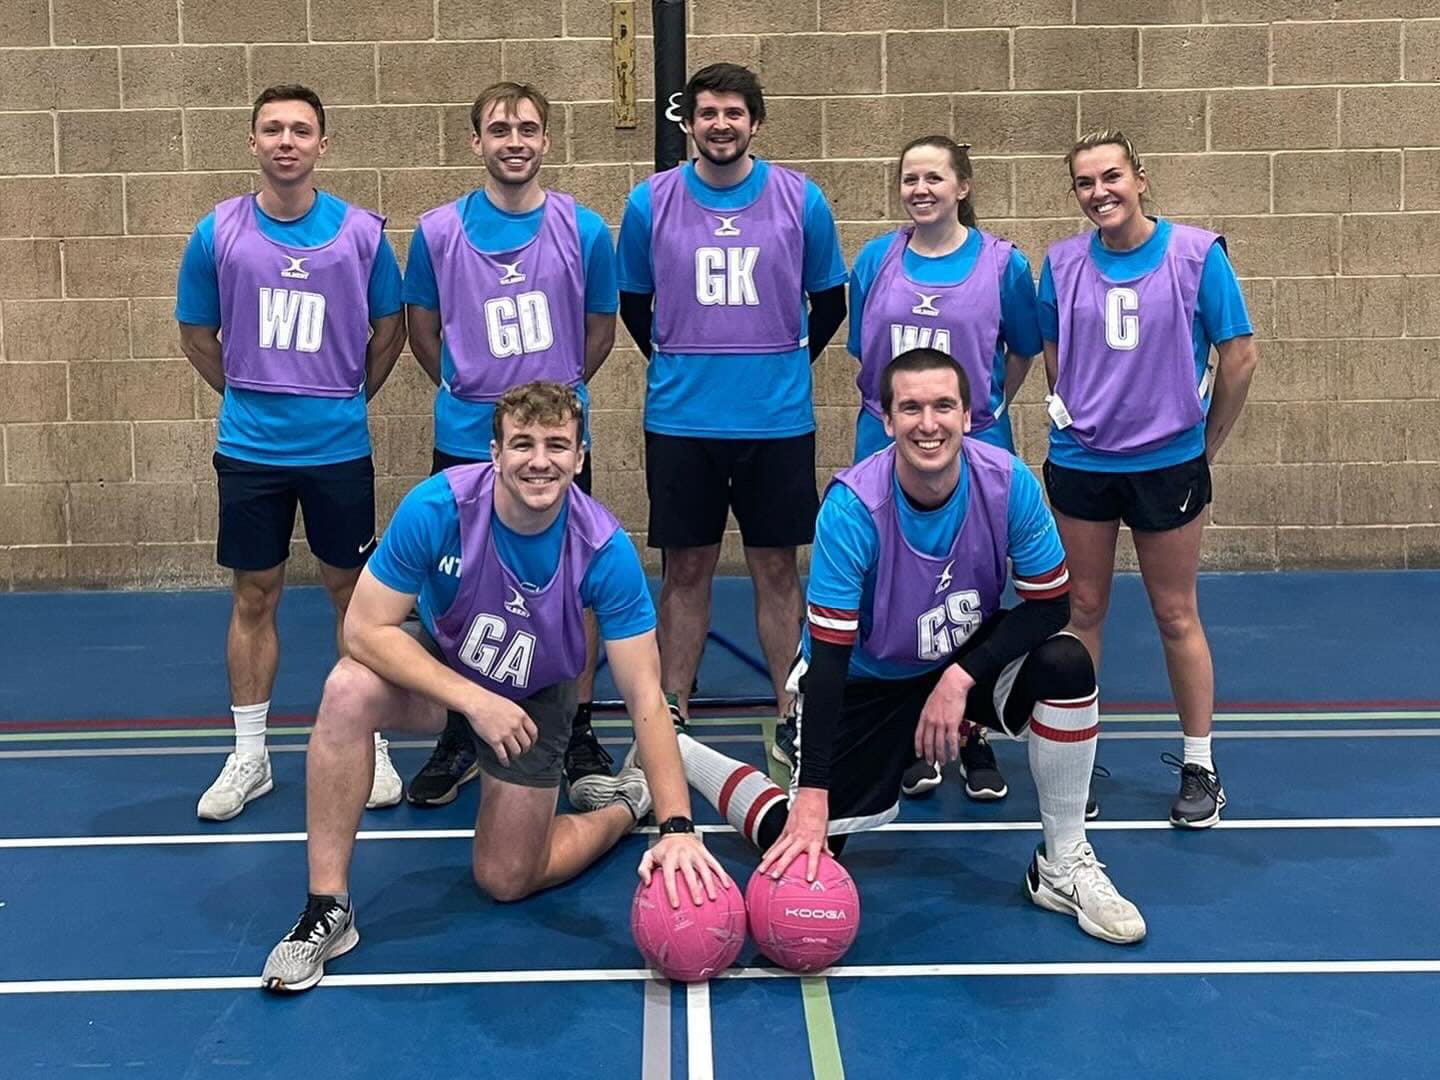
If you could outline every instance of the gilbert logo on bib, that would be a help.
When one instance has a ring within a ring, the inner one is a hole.
[[[575,386],[580,382],[583,369],[585,331],[583,258],[573,197],[557,192],[546,192],[538,229],[531,241],[517,249],[501,252],[481,251],[466,233],[463,222],[466,200],[485,197],[477,192],[423,214],[419,222],[432,260],[439,294],[442,333],[454,370],[446,390],[466,401],[494,402],[511,386],[541,378]]]
[[[288,247],[269,238],[260,228],[256,195],[244,195],[221,202],[215,209],[214,251],[221,302],[222,361],[227,384],[241,389],[324,397],[353,397],[364,388],[366,350],[370,333],[368,289],[370,273],[383,233],[384,218],[349,205],[336,234],[327,243],[313,248]]]

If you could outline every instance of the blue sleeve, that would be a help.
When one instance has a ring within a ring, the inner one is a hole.
[[[221,326],[221,314],[218,278],[213,251],[214,215],[212,211],[199,223],[189,239],[183,254],[178,276],[175,315],[177,322],[191,325],[217,327]]]
[[[396,314],[402,309],[402,279],[394,251],[387,237],[382,233],[369,280],[368,295],[369,320],[373,322],[379,319]]]
[[[412,304],[432,310],[439,310],[438,286],[436,282],[427,244],[421,227],[417,224],[410,243],[403,285],[403,299],[406,304]]]
[[[891,242],[891,234],[886,234],[868,241],[857,257],[850,276],[849,297],[849,328],[846,349],[857,359],[862,356],[863,338],[862,324],[864,303],[877,275],[886,250]]]
[[[446,477],[442,473],[422,481],[406,495],[391,518],[378,545],[366,565],[372,574],[387,587],[406,594],[418,595],[424,582],[443,554],[446,538],[452,531],[458,532],[458,511]]]
[[[846,272],[837,229],[832,212],[821,191],[814,181],[807,179],[807,192],[804,216],[804,254],[802,284],[807,293],[820,292],[846,283]]]
[[[651,226],[652,220],[649,183],[642,183],[633,190],[628,198],[622,221],[616,258],[618,285],[621,291],[643,294],[653,294],[655,290],[651,261]]]
[[[1021,356],[1032,357],[1041,352],[1043,343],[1040,328],[1040,316],[1035,286],[1028,262],[1020,250],[1012,248],[1001,291],[1002,328],[1007,350]]]
[[[842,484],[835,484],[827,492],[817,517],[807,596],[810,604],[854,611],[861,606],[865,580],[878,558],[879,539],[870,515],[854,492]]]
[[[1008,534],[1009,554],[1013,564],[1013,572],[1016,577],[1037,577],[1052,571],[1065,560],[1065,553],[1053,515],[1045,503],[1040,483],[1025,464],[1017,459],[1014,463],[1008,506]]]
[[[617,530],[594,557],[581,585],[583,603],[595,611],[602,640],[611,641],[633,637],[654,630],[656,626],[656,612],[639,556],[631,540],[623,530]]]
[[[618,291],[614,248],[608,227],[600,216],[589,209],[581,207],[577,209],[577,222],[579,229],[585,272],[585,312],[596,314],[614,314],[618,309]]]
[[[1253,333],[1240,283],[1222,245],[1216,242],[1210,249],[1203,267],[1198,297],[1198,316],[1208,339],[1214,344]]]
[[[1040,333],[1045,341],[1058,342],[1058,306],[1048,255],[1042,266],[1039,282],[1037,300]]]

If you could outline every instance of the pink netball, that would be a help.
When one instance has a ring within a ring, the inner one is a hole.
[[[859,928],[860,902],[855,884],[849,873],[828,854],[821,854],[815,882],[805,880],[806,858],[794,859],[778,880],[757,871],[750,879],[745,896],[751,932],[761,952],[779,966],[800,973],[817,972],[838,962],[852,945]]]
[[[665,977],[675,981],[692,982],[706,980],[733,964],[743,945],[746,931],[746,909],[738,887],[720,888],[717,900],[694,904],[687,886],[678,880],[680,908],[672,908],[667,898],[662,874],[656,869],[648,886],[641,882],[634,895],[631,916],[631,930],[635,942],[646,962]]]

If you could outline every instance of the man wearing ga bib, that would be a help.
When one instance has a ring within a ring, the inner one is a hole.
[[[588,410],[587,382],[599,369],[613,347],[617,304],[613,248],[604,220],[568,195],[542,188],[538,174],[549,144],[547,98],[532,86],[503,81],[484,88],[471,109],[471,146],[486,168],[485,186],[421,215],[409,249],[405,285],[413,352],[438,389],[434,407],[433,473],[453,465],[489,460],[494,403],[512,386],[541,378],[574,387]],[[409,784],[408,799],[417,806],[439,806],[454,800],[460,786],[479,773],[476,742],[462,716],[454,713],[428,761]],[[581,677],[566,770],[568,781],[608,771],[612,760],[593,734],[589,710],[596,658],[594,622],[587,619],[588,660]],[[576,484],[588,495],[592,470],[588,452]]]
[[[306,538],[336,611],[338,640],[352,589],[375,541],[373,476],[366,405],[387,378],[405,341],[399,270],[379,216],[313,188],[313,172],[327,145],[323,104],[302,85],[266,89],[254,103],[249,145],[262,173],[259,192],[226,200],[200,222],[186,247],[178,279],[176,313],[183,351],[204,380],[222,396],[214,461],[219,493],[218,562],[234,571],[233,602],[226,653],[237,747],[196,808],[202,819],[227,820],[273,787],[264,734],[280,652],[276,623],[297,504],[304,513]],[[377,768],[368,806],[397,804],[402,786],[377,733]]]
[[[618,254],[622,319],[648,360],[645,416],[649,543],[666,554],[659,626],[665,685],[680,719],[688,718],[688,698],[709,625],[711,583],[730,510],[737,518],[755,594],[757,627],[782,715],[788,704],[784,678],[797,643],[802,612],[796,549],[812,540],[815,509],[815,445],[810,366],[844,318],[844,267],[833,217],[818,187],[801,174],[749,156],[750,143],[765,117],[764,93],[752,71],[722,62],[696,72],[682,94],[681,112],[698,154],[694,161],[654,175],[631,192],[622,223]]]
[[[298,922],[267,958],[261,985],[272,991],[303,991],[321,980],[326,962],[359,942],[349,884],[350,862],[372,766],[372,733],[380,724],[433,735],[443,727],[447,709],[462,714],[481,742],[482,793],[471,852],[471,876],[482,891],[498,901],[515,901],[576,876],[655,809],[662,836],[640,859],[640,876],[662,871],[671,905],[679,907],[677,888],[687,888],[696,903],[734,886],[695,835],[676,739],[659,683],[653,606],[638,554],[612,513],[571,486],[584,454],[582,405],[572,389],[556,382],[534,382],[510,389],[495,404],[492,462],[455,466],[421,483],[402,501],[355,592],[345,630],[349,653],[328,676],[307,753],[308,898]],[[555,815],[579,673],[587,660],[583,611],[595,610],[612,670],[633,721],[641,767],[627,766],[616,776],[591,775],[573,785],[577,803],[595,807],[591,813]]]
[[[1197,586],[1205,508],[1211,500],[1210,466],[1242,409],[1257,359],[1244,299],[1221,237],[1206,230],[1149,217],[1142,206],[1149,180],[1130,140],[1118,131],[1101,131],[1083,137],[1066,157],[1078,203],[1097,229],[1052,245],[1042,269],[1039,296],[1052,425],[1045,478],[1072,572],[1071,628],[1087,645],[1098,669],[1120,522],[1128,524],[1157,626],[1184,735],[1184,759],[1161,756],[1180,769],[1180,790],[1170,809],[1170,822],[1177,827],[1202,828],[1216,824],[1226,801],[1210,747],[1214,699],[1214,667],[1198,609]]]
[[[1041,348],[1034,285],[1027,260],[1013,244],[979,230],[971,196],[973,171],[966,148],[943,135],[918,137],[901,150],[898,191],[912,225],[866,243],[850,275],[849,351],[861,363],[856,380],[862,396],[855,437],[855,462],[890,444],[878,393],[881,373],[894,357],[914,347],[931,347],[954,356],[966,370],[973,399],[970,437],[1014,452],[1008,406]],[[961,750],[960,768],[968,797],[979,800],[1003,799],[1009,791],[983,730],[976,727]],[[942,777],[934,763],[919,758],[906,774],[902,790],[913,797],[938,788]],[[776,750],[786,750],[785,729],[777,729]]]
[[[767,776],[683,734],[679,738],[688,780],[764,854],[759,870],[779,873],[802,857],[812,880],[821,849],[838,852],[846,834],[882,826],[897,816],[903,775],[917,754],[937,764],[957,759],[966,721],[1027,740],[1029,765],[1037,788],[1044,838],[1024,874],[1027,893],[1038,906],[1075,916],[1084,932],[1118,944],[1142,939],[1146,926],[1137,908],[1117,892],[1085,837],[1085,808],[1099,725],[1094,672],[1084,645],[1062,630],[1069,611],[1065,553],[1035,478],[1013,454],[967,437],[969,388],[962,366],[945,354],[917,348],[890,361],[878,385],[893,445],[840,472],[827,490],[816,525],[803,659],[793,671],[791,688],[799,693],[798,765],[788,797]],[[1021,603],[1011,610],[1000,608],[1010,563]]]

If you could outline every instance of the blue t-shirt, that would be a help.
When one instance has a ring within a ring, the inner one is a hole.
[[[869,512],[857,494],[842,483],[834,483],[827,491],[818,514],[806,601],[813,606],[859,611],[859,637],[850,657],[850,678],[904,678],[914,676],[914,667],[878,660],[863,653],[858,644],[868,634],[877,602],[885,601],[875,596],[876,566],[879,556],[879,535]],[[1041,485],[1019,459],[1012,458],[1012,474],[1007,511],[1009,555],[1015,577],[1037,578],[1055,570],[1066,558],[1053,516],[1044,501]],[[935,558],[949,551],[964,521],[969,504],[969,469],[963,458],[960,479],[952,496],[937,509],[923,511],[915,508],[900,489],[898,478],[893,479],[902,535],[915,550]],[[808,624],[803,639],[804,654],[811,655]]]
[[[1216,242],[1209,250],[1203,267],[1192,331],[1197,387],[1205,374],[1212,345],[1253,333],[1239,281],[1222,245]],[[1123,455],[1091,450],[1081,445],[1070,430],[1050,429],[1049,459],[1062,467],[1101,472],[1138,472],[1168,467],[1198,458],[1205,450],[1205,424],[1203,420],[1164,445],[1139,454]],[[1117,281],[1130,281],[1154,271],[1161,264],[1168,246],[1172,224],[1160,217],[1150,238],[1133,250],[1114,252],[1101,245],[1098,229],[1091,235],[1090,256],[1105,276]],[[1041,331],[1046,341],[1058,342],[1059,322],[1056,294],[1048,257],[1042,267],[1038,292]],[[1202,401],[1208,412],[1211,396],[1208,390]]]
[[[1027,358],[1036,355],[1042,348],[1035,288],[1028,261],[1018,248],[1012,247],[1000,288],[1001,326],[992,364],[990,411],[993,416],[1003,405],[1008,351]],[[963,283],[974,270],[983,246],[980,231],[971,227],[962,246],[947,255],[932,257],[921,255],[906,247],[901,255],[904,273],[917,283],[949,287]],[[848,352],[858,359],[862,358],[864,305],[893,239],[893,232],[869,240],[859,254],[850,275]],[[889,445],[892,441],[885,433],[882,421],[861,409],[857,419],[855,461]],[[1015,452],[1008,408],[984,431],[974,435],[978,440]]]
[[[451,455],[472,460],[489,460],[494,404],[457,399],[448,389],[454,375],[454,362],[442,336],[441,351],[442,384],[437,393],[434,406],[434,438],[436,448]],[[468,240],[479,250],[488,254],[512,251],[531,242],[541,227],[545,205],[517,215],[496,207],[481,188],[460,198],[460,216]],[[610,231],[598,213],[577,204],[576,217],[582,254],[585,289],[584,310],[590,314],[614,314],[618,307],[614,252]],[[410,245],[404,281],[404,302],[436,311],[440,310],[439,290],[422,227],[417,225]],[[582,383],[577,391],[588,414],[588,392]]]
[[[347,399],[248,390],[226,386],[219,415],[217,449],[223,455],[264,465],[293,466],[324,465],[363,457],[371,453],[364,391]],[[187,243],[178,275],[175,317],[182,324],[221,328],[221,302],[214,253],[214,211],[200,221]],[[317,190],[314,202],[306,214],[292,221],[281,221],[266,215],[256,202],[256,219],[261,232],[276,243],[298,248],[318,248],[334,241],[349,205],[332,194]],[[400,271],[388,239],[382,236],[368,283],[368,318],[370,323],[397,313],[402,309]]]
[[[647,369],[646,430],[662,434],[717,438],[779,438],[806,434],[815,429],[808,345],[789,352],[741,355],[653,352]],[[817,184],[806,181],[802,290],[813,294],[845,283],[845,268],[833,215]],[[619,288],[627,293],[652,294],[656,291],[651,253],[652,210],[650,185],[644,182],[631,191],[623,217],[618,248]],[[689,194],[704,208],[719,211],[745,208],[758,198],[768,177],[769,163],[757,158],[747,178],[729,188],[715,188],[702,181],[691,162],[682,166]],[[808,312],[802,298],[801,336],[808,335]],[[736,408],[736,393],[744,389],[744,408]]]
[[[389,523],[367,566],[381,583],[400,592],[417,596],[420,616],[427,629],[434,634],[436,616],[445,613],[453,603],[461,581],[461,540],[458,508],[446,477],[442,472],[421,482],[405,496]],[[596,612],[601,637],[609,642],[653,631],[656,624],[655,608],[638,554],[625,531],[619,529],[595,555],[580,585],[582,603]],[[552,579],[559,565],[569,506],[540,534],[525,535],[512,532],[492,512],[491,527],[497,554],[506,567],[522,581],[540,588]]]

